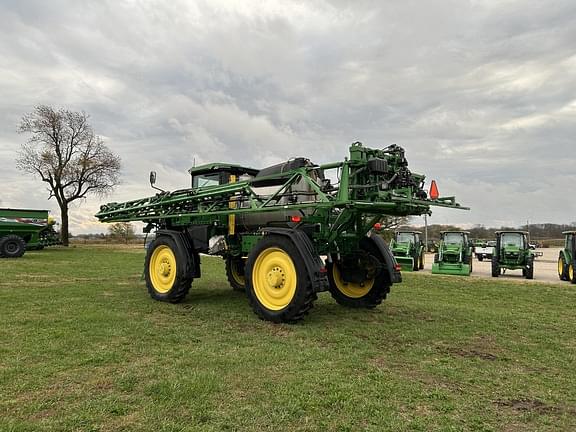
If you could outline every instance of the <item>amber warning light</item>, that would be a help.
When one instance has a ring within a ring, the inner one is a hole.
[[[437,200],[439,197],[439,193],[437,185],[435,180],[432,180],[429,193],[429,197],[433,200]]]

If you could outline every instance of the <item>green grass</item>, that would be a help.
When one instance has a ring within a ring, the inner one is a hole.
[[[221,260],[203,258],[203,278],[195,281],[186,302],[175,305],[151,301],[140,278],[144,255],[141,249],[80,247],[30,252],[18,260],[0,260],[0,431],[180,431],[271,430],[326,431],[391,430],[434,431],[464,430],[549,431],[576,429],[576,290],[570,283],[552,286],[457,277],[404,274],[405,282],[395,286],[388,300],[375,310],[349,310],[335,304],[328,293],[322,293],[310,315],[299,325],[276,325],[259,320],[250,310],[244,295],[229,289]]]

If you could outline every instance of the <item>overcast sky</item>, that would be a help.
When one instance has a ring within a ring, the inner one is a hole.
[[[123,182],[109,198],[89,198],[71,211],[72,234],[106,230],[92,217],[102,203],[152,195],[147,180],[150,169],[158,172],[158,185],[170,189],[189,185],[188,168],[195,162],[227,161],[260,168],[294,156],[305,156],[318,163],[342,160],[354,140],[379,148],[395,142],[405,148],[411,169],[438,181],[441,195],[454,195],[472,211],[435,210],[429,223],[479,224],[494,226],[534,223],[571,223],[576,219],[576,1],[509,0],[379,1],[257,1],[246,0],[168,1],[52,1],[0,0],[0,207],[57,208],[40,181],[15,170],[16,151],[28,137],[15,133],[20,118],[39,103],[87,112],[97,133],[123,159]]]

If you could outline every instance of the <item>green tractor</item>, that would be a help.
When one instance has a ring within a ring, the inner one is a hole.
[[[386,298],[393,283],[401,282],[400,268],[382,237],[374,234],[383,216],[403,216],[429,214],[431,205],[463,209],[452,197],[440,197],[434,192],[429,199],[424,188],[424,176],[410,172],[403,148],[395,145],[373,150],[355,142],[349,149],[349,158],[320,166],[303,157],[259,170],[230,164],[215,163],[191,168],[192,187],[169,192],[160,190],[156,195],[132,201],[102,205],[96,216],[102,222],[144,221],[146,233],[155,232],[155,237],[147,248],[144,270],[147,289],[152,299],[176,303],[184,300],[194,279],[201,277],[200,254],[221,256],[225,260],[228,278],[233,288],[244,291],[253,310],[261,319],[277,322],[294,322],[303,318],[313,306],[319,292],[329,291],[337,303],[351,308],[375,308]],[[157,177],[151,172],[150,181],[153,186]]]
[[[528,232],[524,231],[498,231],[496,234],[496,244],[492,258],[491,269],[492,277],[497,277],[502,274],[507,270],[522,270],[522,275],[527,279],[533,279],[534,275],[534,259],[536,255],[530,248],[528,236]]]
[[[396,233],[390,244],[391,249],[395,259],[401,266],[403,271],[416,271],[424,269],[425,251],[424,244],[421,238],[421,232],[415,231],[402,230],[394,232]]]
[[[576,277],[574,273],[574,268],[576,264],[576,231],[567,231],[562,233],[565,237],[565,241],[564,248],[560,250],[558,261],[558,275],[561,280],[568,281],[576,285]]]
[[[441,233],[441,239],[438,251],[435,255],[432,270],[432,274],[444,274],[469,276],[472,271],[472,263],[473,249],[469,240],[469,233],[464,231],[446,231]]]
[[[53,227],[56,222],[49,215],[48,210],[13,209],[14,208],[0,208],[0,258],[18,258],[25,254],[25,250],[42,249],[46,246],[61,244]]]

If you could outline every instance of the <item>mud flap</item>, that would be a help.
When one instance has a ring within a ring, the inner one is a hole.
[[[312,283],[313,288],[315,292],[328,291],[329,285],[326,270],[324,264],[315,250],[311,241],[307,235],[303,231],[287,228],[274,227],[272,228],[265,228],[260,231],[264,234],[273,234],[286,236],[290,238],[300,253],[305,263],[308,274]]]
[[[402,277],[400,271],[400,267],[387,244],[380,236],[376,235],[372,235],[368,237],[378,248],[381,254],[384,259],[384,263],[387,271],[390,278],[390,284],[402,282]]]
[[[191,239],[184,233],[168,230],[158,230],[156,233],[156,237],[165,236],[171,237],[175,242],[177,246],[187,254],[188,258],[188,266],[185,273],[195,278],[201,277],[200,262],[199,254],[194,250]]]

